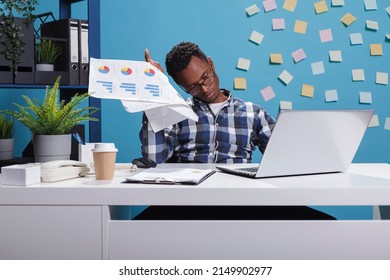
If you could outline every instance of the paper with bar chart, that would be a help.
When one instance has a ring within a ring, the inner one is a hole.
[[[120,99],[126,111],[131,112],[137,112],[144,111],[154,132],[161,130],[185,119],[189,119],[197,121],[198,117],[191,108],[169,82],[168,77],[150,63],[141,61],[101,59],[91,58],[90,63],[89,88],[89,93],[92,97],[108,99]]]

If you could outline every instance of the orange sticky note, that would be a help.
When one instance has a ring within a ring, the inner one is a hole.
[[[294,32],[298,33],[305,34],[307,29],[307,23],[306,21],[296,20],[295,23],[294,28]]]
[[[283,9],[287,10],[291,12],[294,12],[297,4],[297,0],[285,0],[283,5]]]
[[[281,54],[272,54],[271,52],[270,57],[270,62],[273,64],[282,64],[283,61],[282,56]]]
[[[245,90],[246,88],[246,79],[244,78],[234,78],[234,89],[241,90]]]
[[[348,13],[344,15],[340,20],[344,25],[348,26],[352,24],[356,19],[357,18],[352,15],[353,14]]]
[[[383,55],[382,44],[370,44],[370,55],[373,56],[381,56]]]
[[[302,87],[301,95],[303,96],[312,98],[314,95],[314,86],[306,84],[303,84]]]
[[[314,5],[316,14],[318,14],[323,13],[328,11],[328,7],[327,6],[326,1],[319,1],[321,2],[316,2]]]

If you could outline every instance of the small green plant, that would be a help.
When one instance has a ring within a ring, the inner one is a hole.
[[[23,23],[27,25],[33,23],[34,18],[33,12],[35,11],[35,7],[39,4],[37,0],[0,0],[0,44],[4,48],[0,49],[0,54],[4,55],[5,59],[11,62],[10,68],[16,72],[18,66],[22,61],[21,57],[24,52],[25,43],[23,39],[22,27],[20,25],[15,19],[16,14],[25,18]]]
[[[37,44],[36,49],[36,53],[37,63],[38,63],[54,64],[55,61],[60,54],[61,56],[62,50],[61,46],[55,43],[51,40],[44,39]]]
[[[13,131],[14,125],[13,118],[9,116],[1,114],[0,115],[0,139],[9,139],[13,138]]]
[[[35,99],[31,99],[23,94],[22,98],[26,101],[27,105],[26,107],[16,103],[13,104],[20,110],[1,110],[0,113],[5,113],[12,116],[24,124],[35,135],[55,135],[68,134],[73,127],[78,124],[85,121],[98,121],[98,119],[91,116],[100,108],[88,106],[83,108],[78,108],[81,103],[89,97],[88,93],[77,94],[67,103],[63,100],[59,103],[59,93],[58,89],[61,77],[59,76],[53,86],[54,87],[47,87],[45,96],[43,102]]]

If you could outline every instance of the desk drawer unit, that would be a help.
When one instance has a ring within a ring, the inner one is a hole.
[[[0,208],[0,259],[59,259],[63,260],[68,259],[102,259],[102,231],[101,206],[10,206],[2,205]]]
[[[390,259],[390,221],[380,221],[110,221],[108,227],[108,259],[114,259]]]

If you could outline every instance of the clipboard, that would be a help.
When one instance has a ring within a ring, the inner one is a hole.
[[[171,185],[176,184],[193,185],[197,185],[215,173],[216,171],[209,169],[182,168],[181,168],[157,168],[146,169],[130,177],[127,177],[123,183],[132,183],[155,184],[167,184]]]

